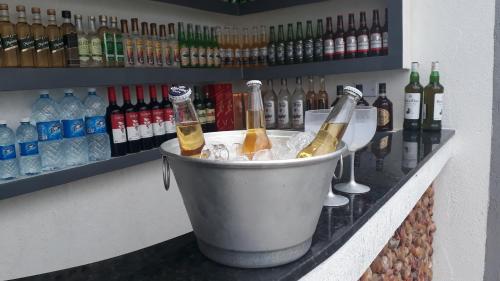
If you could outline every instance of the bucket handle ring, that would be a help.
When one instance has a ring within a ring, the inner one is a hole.
[[[163,177],[163,181],[165,190],[168,191],[170,187],[170,169],[168,159],[166,156],[163,156],[163,163],[162,167]]]
[[[339,176],[335,175],[335,171],[334,170],[333,177],[335,179],[340,179],[342,177],[343,171],[343,155],[341,155],[340,158],[340,167]]]

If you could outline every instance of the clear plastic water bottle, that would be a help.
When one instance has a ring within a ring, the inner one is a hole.
[[[39,143],[39,152],[41,157],[42,167],[43,170],[56,170],[64,167],[64,153],[62,145],[62,126],[60,120],[60,116],[59,105],[49,97],[49,93],[46,89],[40,92],[40,98],[33,104],[31,120],[36,123]]]
[[[85,126],[84,122],[85,114],[85,107],[79,99],[73,95],[73,90],[67,89],[64,97],[59,104],[61,109],[61,118],[63,127],[64,147],[63,149],[65,153],[65,163],[69,166],[81,165],[88,162],[88,144],[85,132]]]
[[[0,120],[0,179],[4,179],[3,180],[15,178],[18,174],[18,165],[16,157],[15,144],[15,139],[14,132],[9,128],[8,128],[5,120]]]
[[[84,104],[86,108],[85,120],[85,124],[89,148],[89,161],[95,161],[106,160],[111,157],[110,139],[106,127],[106,121],[105,117],[106,111],[106,104],[103,98],[97,95],[95,88],[88,88],[88,95],[84,101]]]
[[[25,175],[32,175],[40,173],[41,169],[41,160],[38,147],[38,135],[36,127],[30,124],[30,118],[23,118],[21,121],[21,125],[17,128],[16,133],[16,137],[18,145],[19,151],[19,160],[20,174]]]

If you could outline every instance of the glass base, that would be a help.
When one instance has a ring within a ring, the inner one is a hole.
[[[346,183],[340,183],[335,185],[335,190],[345,193],[352,194],[362,194],[366,193],[370,191],[370,187],[367,186],[356,182],[350,182]]]
[[[340,207],[348,204],[349,203],[349,199],[347,197],[340,195],[335,194],[330,190],[330,191],[327,196],[327,197],[324,202],[324,205],[322,206],[333,207]]]

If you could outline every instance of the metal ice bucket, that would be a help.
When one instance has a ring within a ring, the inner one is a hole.
[[[179,156],[178,139],[173,139],[161,144],[164,169],[164,182],[167,190],[170,184],[170,166],[178,185],[201,252],[210,259],[225,265],[248,268],[272,267],[296,260],[308,251],[332,177],[338,161],[346,149],[345,144],[341,143],[337,151],[327,155],[303,159],[263,161],[217,161]],[[204,134],[207,143],[242,143],[245,131],[230,131]],[[268,135],[273,143],[284,142],[297,132],[268,130]]]

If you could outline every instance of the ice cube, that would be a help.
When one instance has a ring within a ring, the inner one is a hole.
[[[230,145],[229,145],[228,149],[229,155],[229,160],[240,160],[241,156],[243,155],[242,152],[242,144],[240,143],[234,143]]]
[[[284,160],[291,159],[295,158],[296,155],[295,150],[290,149],[286,144],[278,143],[274,144],[271,150],[273,154],[273,159],[278,160]]]
[[[252,160],[255,161],[266,161],[273,160],[273,154],[271,150],[269,149],[263,149],[265,150],[260,150],[254,153]]]
[[[200,158],[202,158],[210,160],[228,160],[229,158],[229,152],[225,145],[223,144],[213,144],[211,145],[205,145],[200,155]]]

